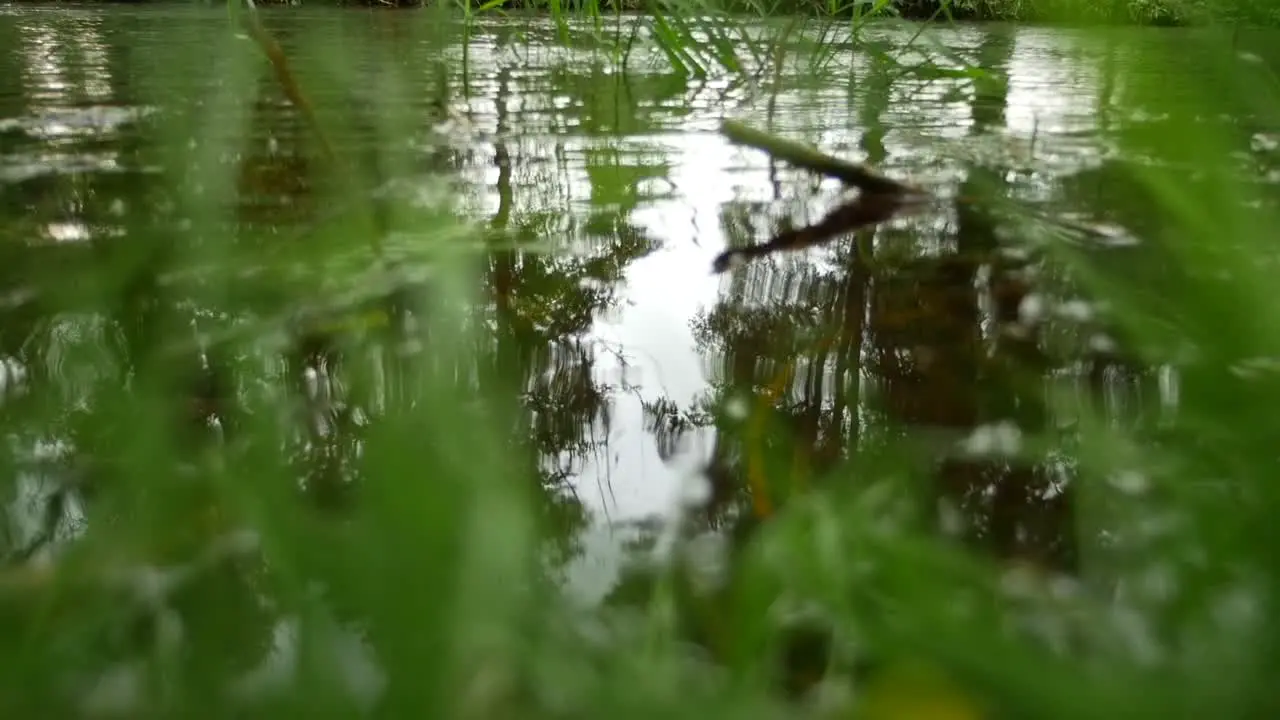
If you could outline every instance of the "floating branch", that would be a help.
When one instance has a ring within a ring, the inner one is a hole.
[[[259,47],[272,65],[276,79],[285,95],[298,110],[315,133],[326,158],[332,161],[335,156],[330,142],[315,114],[314,109],[303,93],[292,71],[286,55],[277,41],[261,24],[252,1],[249,1],[249,12],[241,17],[242,26],[251,38]]]
[[[835,208],[816,224],[783,232],[762,244],[728,250],[718,256],[713,263],[713,272],[723,272],[747,260],[779,251],[800,249],[828,241],[840,235],[882,223],[909,211],[922,209],[932,203],[934,196],[926,191],[885,177],[863,166],[827,155],[809,146],[774,136],[733,121],[724,121],[720,131],[732,143],[762,150],[774,158],[806,170],[837,179],[847,185],[861,190],[856,198]]]
[[[907,195],[928,195],[924,190],[887,178],[864,166],[830,156],[810,146],[754,129],[736,121],[726,120],[721,124],[721,133],[732,143],[751,147],[762,151],[774,158],[804,169],[839,180],[866,193],[893,193]]]

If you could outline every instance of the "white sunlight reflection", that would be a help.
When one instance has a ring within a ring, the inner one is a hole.
[[[597,321],[593,334],[610,346],[620,347],[629,366],[626,371],[628,383],[641,386],[637,393],[622,393],[616,398],[615,414],[620,420],[609,442],[609,453],[590,462],[584,470],[578,494],[615,521],[632,520],[663,512],[676,495],[685,463],[668,468],[659,460],[654,435],[643,430],[642,401],[652,401],[665,397],[685,409],[708,388],[695,349],[690,324],[698,310],[717,301],[721,280],[709,271],[714,257],[726,246],[718,221],[719,205],[732,199],[732,189],[726,175],[736,151],[717,135],[673,135],[663,141],[673,153],[671,179],[681,198],[652,204],[632,214],[632,220],[664,242],[659,250],[633,263],[626,273],[625,296],[632,301],[616,318]],[[616,378],[624,371],[615,357],[603,352],[598,358],[601,370]],[[606,490],[594,493],[594,485]]]
[[[708,388],[689,324],[700,308],[714,304],[720,294],[721,280],[710,272],[712,260],[726,246],[719,222],[719,207],[734,198],[728,170],[735,165],[737,151],[716,134],[670,135],[662,141],[672,151],[670,181],[676,186],[679,198],[651,204],[631,216],[638,225],[665,241],[660,249],[632,264],[626,274],[625,296],[632,301],[616,318],[598,320],[593,333],[606,344],[620,348],[628,364],[627,381],[640,387],[637,393],[620,393],[614,398],[616,422],[605,453],[592,457],[575,482],[579,496],[594,513],[592,525],[582,539],[584,552],[566,571],[570,592],[588,601],[597,600],[610,589],[624,560],[619,541],[610,528],[618,522],[667,514],[678,499],[685,475],[696,471],[712,439],[709,430],[667,464],[660,459],[654,435],[644,429],[643,402],[665,397],[685,409]],[[615,357],[603,351],[597,355],[600,371],[613,381],[624,371]]]
[[[1064,34],[1029,30],[1019,32],[1008,68],[1009,78],[1008,105],[1006,120],[1007,130],[1022,136],[1043,133],[1057,133],[1092,130],[1096,127],[1099,75],[1096,62],[1091,62],[1080,56],[1083,52],[1079,44],[1064,42]]]
[[[25,24],[20,27],[23,46],[21,53],[23,57],[24,78],[28,97],[43,99],[51,95],[61,95],[67,87],[66,72],[62,44],[52,29],[33,24]]]

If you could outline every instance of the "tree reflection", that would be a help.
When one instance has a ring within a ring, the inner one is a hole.
[[[748,509],[768,513],[791,493],[814,483],[840,483],[861,449],[870,452],[907,432],[942,438],[963,448],[999,428],[1016,427],[1023,438],[1048,431],[1047,401],[1042,390],[1050,366],[1039,341],[1040,326],[1021,313],[1036,268],[1002,250],[990,206],[970,199],[1005,197],[1004,170],[971,163],[952,209],[952,223],[896,222],[858,232],[846,242],[802,258],[776,256],[754,262],[729,276],[721,302],[697,321],[697,337],[704,350],[718,356],[716,392],[706,407],[743,407],[747,418],[720,418],[710,475],[715,489],[707,520],[712,528]],[[938,528],[1004,559],[1019,558],[1066,570],[1074,564],[1069,488],[1059,466],[996,456],[979,446],[977,456],[949,450],[937,457],[930,509],[941,503],[946,520]],[[886,161],[882,116],[889,104],[891,68],[881,56],[866,75],[858,106],[862,149],[873,166]],[[753,243],[762,221],[770,233],[787,225],[785,214],[757,204],[726,206],[721,220],[731,248]],[[979,83],[972,106],[972,132],[979,135],[1003,127],[1007,90],[999,80]],[[1011,48],[1008,36],[991,32],[978,50],[978,65],[997,70],[1006,65]],[[670,435],[710,416],[658,405],[663,421],[652,423]]]
[[[190,230],[171,179],[152,170],[167,161],[156,140],[134,130],[96,139],[120,150],[125,166],[118,172],[48,173],[5,185],[0,254],[0,355],[5,362],[4,429],[27,446],[56,441],[62,455],[15,477],[51,476],[34,532],[11,532],[7,557],[25,559],[74,529],[108,534],[131,550],[126,562],[193,562],[231,528],[219,485],[227,468],[249,468],[282,484],[254,491],[297,502],[296,523],[329,537],[361,502],[371,427],[412,407],[423,375],[450,361],[467,395],[511,400],[519,411],[506,439],[543,511],[555,562],[568,560],[587,515],[568,483],[608,441],[613,388],[596,370],[600,349],[588,335],[598,317],[618,303],[618,285],[629,263],[651,251],[655,243],[628,216],[645,199],[644,183],[667,172],[663,158],[641,156],[604,143],[578,160],[589,179],[591,210],[566,214],[564,187],[539,175],[545,142],[518,138],[524,126],[510,107],[542,102],[542,95],[520,96],[508,64],[492,92],[498,128],[492,151],[497,201],[475,278],[480,300],[469,310],[474,346],[457,353],[418,342],[406,329],[416,314],[433,310],[420,301],[424,281],[403,266],[394,283],[363,273],[347,288],[329,277],[328,255],[370,257],[349,236],[386,238],[397,229],[379,191],[395,184],[376,159],[377,124],[355,104],[324,110],[346,114],[335,146],[359,179],[333,178],[306,129],[269,81],[258,84],[249,107],[246,143],[216,159],[217,168],[182,167],[176,175],[192,182],[230,168],[227,221]],[[235,561],[212,571],[174,597],[177,610],[214,600],[220,609],[188,636],[226,667],[187,667],[192,680],[219,681],[252,663],[271,642],[275,610],[258,603],[261,561]],[[173,509],[174,528],[151,528],[132,522],[144,502]],[[299,550],[302,572],[345,561],[317,543]],[[75,223],[83,237],[55,244],[32,219]],[[179,479],[144,489],[130,470],[142,457],[153,464],[148,475]],[[423,148],[422,164],[429,172],[468,156]],[[563,81],[584,98],[598,87],[569,72]],[[0,98],[40,106],[0,79]],[[141,628],[129,651],[155,640],[155,628]],[[27,462],[6,448],[5,468]],[[583,115],[605,112],[599,106],[579,104]],[[42,140],[34,134],[22,140],[39,150]],[[621,117],[635,114],[620,104],[611,107]]]

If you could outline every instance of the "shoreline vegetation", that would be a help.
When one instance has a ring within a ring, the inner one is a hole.
[[[1280,27],[1280,3],[1272,0],[1035,0],[838,0],[773,0],[767,3],[756,0],[713,0],[697,8],[765,16],[788,15],[812,15],[838,17],[878,17],[914,20],[946,20],[980,22],[1084,23],[1176,27],[1222,23]],[[673,3],[665,0],[470,0],[471,10],[520,10],[592,14],[600,12],[670,10]],[[379,8],[420,8],[434,5],[433,0],[258,0],[258,6],[355,6]],[[88,0],[98,4],[141,4],[160,0]],[[444,0],[459,4],[468,0]]]

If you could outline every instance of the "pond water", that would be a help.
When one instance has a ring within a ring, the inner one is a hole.
[[[764,241],[780,222],[812,222],[839,200],[838,187],[770,163],[761,152],[733,146],[717,133],[721,119],[732,118],[810,143],[957,199],[974,182],[996,183],[1026,208],[1055,208],[1124,245],[1133,238],[1110,224],[1123,219],[1096,191],[1113,156],[1107,133],[1152,120],[1132,110],[1116,66],[1130,85],[1146,75],[1188,78],[1168,87],[1171,102],[1199,71],[1196,33],[1176,30],[1079,31],[999,26],[934,27],[917,39],[918,26],[889,23],[867,28],[859,43],[835,42],[821,53],[800,44],[779,73],[748,84],[716,71],[703,78],[682,74],[642,35],[622,73],[586,27],[559,28],[545,17],[484,18],[448,43],[426,43],[405,29],[423,20],[413,13],[292,8],[263,13],[301,74],[322,63],[323,43],[294,41],[305,34],[344,49],[352,72],[376,88],[380,62],[393,56],[421,92],[396,99],[429,127],[441,59],[465,128],[452,134],[447,151],[432,156],[461,179],[461,214],[549,243],[549,251],[491,258],[489,286],[514,301],[519,366],[549,487],[583,504],[588,519],[570,578],[581,594],[597,598],[609,588],[621,560],[621,527],[668,513],[686,494],[692,478],[742,474],[743,459],[726,438],[760,397],[774,405],[800,447],[794,459],[821,470],[848,448],[902,424],[995,446],[1045,418],[997,380],[1018,361],[1051,382],[1098,391],[1113,408],[1143,406],[1156,420],[1176,405],[1176,376],[1031,359],[1037,343],[1018,339],[1006,326],[1040,318],[1089,347],[1109,345],[1088,304],[1059,279],[1052,302],[1017,283],[1016,268],[958,267],[946,259],[995,243],[998,234],[956,200],[937,210],[799,252],[769,256],[722,275],[711,274],[712,261],[728,247]],[[157,66],[226,31],[223,11],[172,7],[0,7],[0,243],[6,385],[22,373],[63,388],[62,401],[75,408],[82,379],[62,376],[63,358],[92,346],[103,331],[82,315],[24,300],[33,270],[74,264],[75,247],[96,247],[122,233],[122,216],[156,206],[146,178],[150,140],[139,122],[152,110],[193,109],[215,88],[220,58],[188,53],[187,65]],[[1008,554],[1055,555],[1064,511],[1051,470],[1003,479],[1018,495],[993,488],[989,468],[957,462],[944,471],[946,492]],[[265,81],[264,99],[251,111],[257,150],[244,155],[238,202],[246,222],[270,223],[284,233],[314,219],[307,165],[280,148],[300,147],[296,120]],[[1008,81],[985,90],[964,78],[909,67],[926,58],[939,65],[975,64]],[[311,98],[321,116],[360,98],[317,90]],[[377,143],[373,129],[339,133],[338,144]],[[637,18],[606,18],[603,33],[628,35]],[[858,268],[867,253],[898,269],[875,273]],[[162,97],[171,107],[145,106],[142,97]]]

